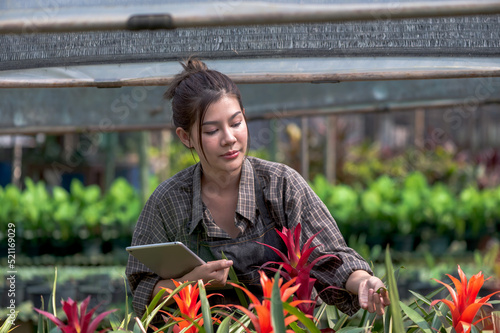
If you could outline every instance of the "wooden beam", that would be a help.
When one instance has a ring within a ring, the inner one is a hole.
[[[478,78],[481,77],[500,77],[500,69],[494,67],[492,68],[482,68],[472,69],[468,68],[460,69],[443,68],[439,69],[422,69],[416,68],[410,69],[379,71],[337,72],[335,73],[263,73],[241,74],[227,74],[237,84],[294,83],[332,83],[356,81],[407,80],[430,79]],[[165,76],[161,77],[151,77],[127,79],[121,79],[105,81],[98,81],[91,79],[67,79],[63,78],[41,79],[36,77],[27,79],[18,79],[0,78],[0,88],[49,88],[82,87],[115,88],[130,86],[167,86],[172,82],[173,76]]]

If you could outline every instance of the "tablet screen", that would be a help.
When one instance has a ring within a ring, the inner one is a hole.
[[[164,279],[177,278],[181,277],[200,265],[206,263],[181,242],[168,242],[166,243],[150,244],[144,245],[132,246],[125,248],[129,253],[154,272]]]

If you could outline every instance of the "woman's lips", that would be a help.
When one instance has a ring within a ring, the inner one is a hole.
[[[222,157],[227,158],[225,159],[230,159],[238,157],[239,153],[239,151],[237,150],[232,150],[234,151],[230,151],[222,155]]]

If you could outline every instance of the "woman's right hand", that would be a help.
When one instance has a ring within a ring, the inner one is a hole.
[[[215,288],[220,288],[226,285],[229,269],[232,265],[233,261],[224,259],[222,260],[212,261],[202,265],[198,266],[190,272],[182,277],[174,280],[176,280],[181,283],[188,281],[196,282],[201,279],[203,280],[204,284],[211,283],[206,287]],[[162,289],[166,288],[174,290],[175,286],[171,279],[159,280],[153,290],[152,298]],[[165,305],[171,305],[174,301],[172,297]]]
[[[201,278],[205,284],[210,282],[209,287],[213,288],[222,287],[226,285],[229,269],[232,266],[233,262],[232,260],[221,259],[223,260],[211,261],[206,263],[195,268],[190,272],[183,277],[181,282],[186,281],[197,281]]]

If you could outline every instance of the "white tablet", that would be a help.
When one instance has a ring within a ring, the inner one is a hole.
[[[166,243],[148,244],[146,245],[130,246],[126,248],[127,251],[150,269],[164,279],[177,278],[181,277],[196,267],[206,263],[182,243],[180,242],[168,242]]]

